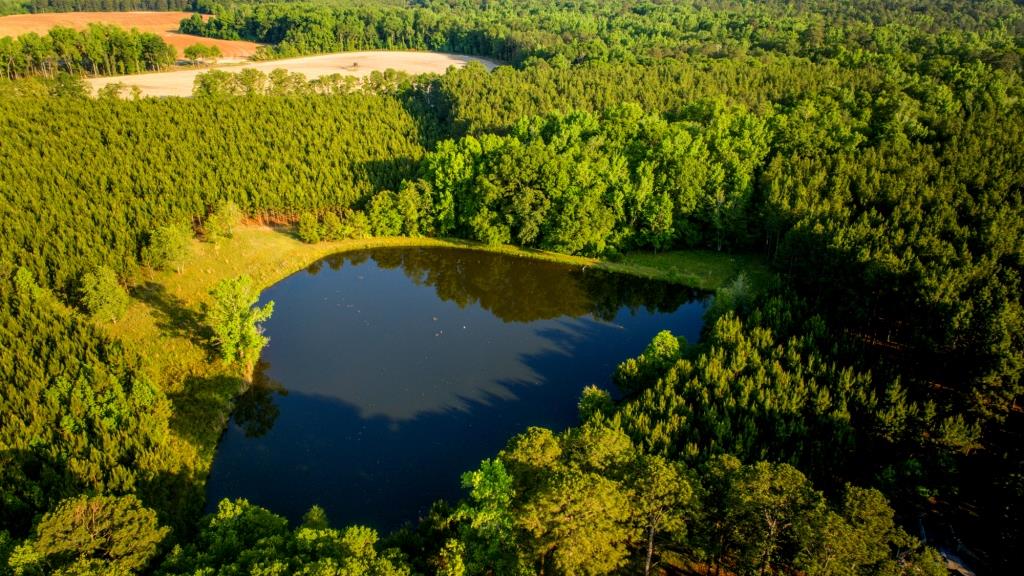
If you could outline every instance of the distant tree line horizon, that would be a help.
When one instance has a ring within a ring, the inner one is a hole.
[[[34,75],[52,78],[62,73],[73,75],[122,75],[161,70],[174,64],[176,60],[176,50],[155,33],[124,29],[118,26],[93,23],[81,31],[59,26],[42,35],[30,33],[15,38],[7,37],[0,38],[0,80],[12,80]]]
[[[70,12],[109,12],[144,11],[210,11],[210,3],[203,0],[15,0],[12,4],[16,5],[23,11],[29,13]]]

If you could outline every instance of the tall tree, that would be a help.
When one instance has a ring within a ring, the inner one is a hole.
[[[82,303],[91,315],[98,320],[105,322],[117,321],[125,312],[129,304],[129,295],[118,279],[116,273],[107,266],[100,266],[82,276]]]
[[[658,533],[667,532],[679,534],[684,528],[687,508],[693,495],[693,491],[681,466],[656,455],[641,455],[636,461],[628,477],[628,484],[632,490],[633,498],[632,506],[638,525],[645,534],[646,553],[644,575],[650,574],[655,548],[655,540]]]
[[[44,515],[36,527],[34,536],[13,552],[9,565],[19,574],[47,573],[52,574],[129,574],[142,570],[157,553],[159,545],[169,533],[169,528],[160,526],[155,511],[145,507],[134,495],[121,496],[81,496],[63,501],[51,512]]]
[[[142,252],[143,261],[152,268],[164,270],[173,270],[180,272],[189,250],[192,233],[188,226],[181,224],[170,224],[158,228],[151,233],[149,244]]]
[[[204,225],[204,233],[207,240],[215,242],[232,237],[234,229],[240,224],[244,214],[235,202],[229,200],[219,204],[209,215]]]
[[[222,358],[226,363],[240,365],[246,378],[251,379],[253,370],[261,352],[270,340],[263,333],[261,323],[271,317],[274,305],[273,300],[261,307],[255,306],[259,299],[259,293],[250,277],[245,275],[220,281],[210,293],[212,300],[205,308],[206,321],[213,334]]]
[[[616,482],[592,473],[568,472],[552,476],[523,506],[517,518],[518,527],[527,533],[526,548],[533,556],[538,571],[541,575],[553,568],[558,574],[595,576],[608,573],[624,565],[628,556],[627,544],[634,538],[634,531],[629,522],[631,514],[627,493]]]

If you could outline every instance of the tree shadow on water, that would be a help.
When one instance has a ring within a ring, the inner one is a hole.
[[[279,408],[274,399],[275,395],[287,396],[287,391],[283,385],[268,375],[270,364],[264,360],[259,360],[255,369],[252,382],[247,388],[236,400],[232,418],[247,438],[256,438],[264,435],[272,428],[280,412]]]
[[[165,334],[189,339],[192,343],[206,351],[208,355],[212,355],[214,351],[210,341],[211,333],[203,321],[202,314],[188,307],[184,301],[168,292],[163,285],[150,281],[132,289],[131,296],[147,304],[153,310],[157,323],[157,327]]]

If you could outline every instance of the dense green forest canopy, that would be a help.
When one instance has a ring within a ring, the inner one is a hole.
[[[198,17],[183,21],[181,31],[229,39],[243,38],[275,45],[267,55],[291,55],[314,52],[376,48],[433,49],[482,55],[516,63],[531,57],[564,57],[571,61],[642,61],[686,54],[729,58],[770,51],[820,60],[834,58],[839,60],[912,58],[921,61],[968,55],[1000,67],[1020,67],[1020,53],[1015,38],[1022,26],[1020,12],[1010,0],[990,2],[953,1],[940,4],[923,0],[862,2],[803,2],[799,3],[706,1],[684,2],[523,1],[511,2],[460,2],[416,0],[404,5],[388,2],[231,3],[214,7],[215,18],[203,23]]]
[[[465,52],[508,62],[491,73],[474,64],[439,76],[382,75],[360,85],[311,83],[286,74],[232,80],[213,74],[199,81],[195,98],[141,99],[87,98],[74,74],[94,72],[87,57],[35,64],[35,77],[0,81],[0,351],[0,564],[19,574],[151,569],[164,573],[515,573],[598,574],[645,570],[651,562],[702,563],[737,573],[942,574],[934,552],[915,539],[925,527],[930,544],[957,549],[982,572],[1008,571],[1024,535],[1024,436],[1022,428],[1024,213],[1024,10],[1012,1],[695,2],[483,2],[412,2],[243,2],[189,6],[215,15],[182,22],[182,32],[267,42],[266,57],[351,49],[406,48]],[[382,539],[363,528],[335,528],[315,509],[299,527],[246,502],[226,502],[200,522],[202,469],[182,455],[171,405],[182,387],[148,382],[141,359],[104,335],[91,294],[100,278],[130,285],[178,236],[213,235],[215,215],[229,201],[250,218],[297,222],[305,240],[364,235],[450,236],[614,259],[626,252],[700,249],[761,254],[778,274],[774,285],[754,294],[742,277],[717,294],[702,342],[686,344],[665,333],[614,375],[624,400],[592,388],[580,400],[581,426],[562,433],[532,428],[464,478],[467,499],[438,506],[418,524]],[[115,538],[81,546],[68,520],[86,511]],[[33,11],[64,7],[57,2],[38,2]],[[134,533],[138,548],[116,548]]]

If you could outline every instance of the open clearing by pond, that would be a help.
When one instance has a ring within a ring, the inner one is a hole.
[[[178,56],[182,57],[184,48],[195,43],[218,46],[225,58],[246,58],[254,54],[260,45],[254,42],[221,40],[177,33],[180,21],[191,16],[189,12],[74,12],[72,13],[52,13],[20,14],[0,17],[0,37],[9,36],[17,36],[32,32],[44,34],[54,27],[61,26],[80,30],[86,28],[90,23],[109,24],[128,29],[134,28],[140,31],[156,33],[177,49]]]
[[[160,72],[126,76],[93,78],[87,79],[94,92],[113,82],[140,88],[142,96],[191,96],[195,79],[198,75],[214,69],[236,72],[249,68],[268,73],[276,69],[284,69],[292,73],[300,73],[310,80],[333,74],[363,77],[374,71],[393,69],[411,74],[442,73],[452,66],[461,67],[470,62],[481,62],[489,71],[497,65],[492,61],[476,57],[442,53],[406,51],[366,51],[362,52],[345,52],[297,58],[218,66],[168,72]]]

